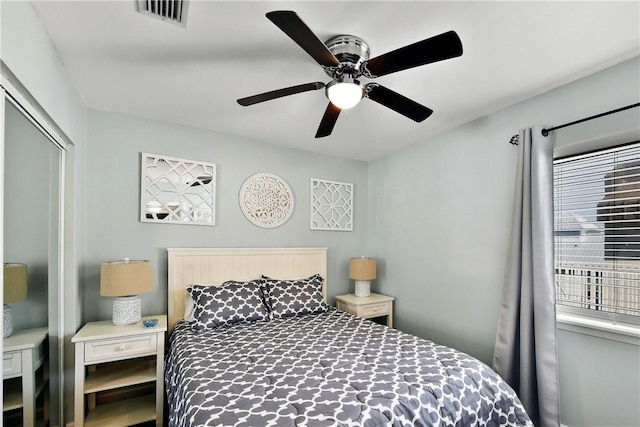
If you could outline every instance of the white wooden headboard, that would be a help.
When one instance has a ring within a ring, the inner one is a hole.
[[[202,284],[219,285],[228,280],[244,281],[258,278],[263,274],[273,278],[284,279],[302,278],[318,273],[324,278],[323,295],[327,301],[327,248],[168,248],[168,325],[170,330],[177,321],[184,317],[186,288],[194,284]]]

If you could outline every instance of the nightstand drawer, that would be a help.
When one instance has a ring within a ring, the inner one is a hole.
[[[357,316],[358,314],[358,310],[356,306],[352,306],[341,301],[336,301],[337,309],[341,311],[347,312]]]
[[[385,302],[386,303],[382,303],[376,304],[359,307],[359,315],[363,317],[370,317],[383,316],[389,314],[389,304]]]
[[[155,354],[157,350],[157,334],[152,334],[122,339],[94,341],[85,343],[85,363],[114,359],[121,360],[125,358],[151,354]]]
[[[22,371],[22,363],[21,352],[18,351],[14,352],[3,353],[3,376],[6,377],[6,376],[20,374]]]

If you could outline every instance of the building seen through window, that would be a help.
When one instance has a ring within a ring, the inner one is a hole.
[[[598,221],[604,223],[605,235],[605,259],[612,260],[636,260],[640,258],[640,162],[630,159],[616,164],[613,171],[605,175],[604,185],[605,191],[604,199],[598,205]]]

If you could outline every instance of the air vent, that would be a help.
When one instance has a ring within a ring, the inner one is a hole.
[[[188,18],[189,0],[138,0],[138,11],[143,14],[186,28]]]

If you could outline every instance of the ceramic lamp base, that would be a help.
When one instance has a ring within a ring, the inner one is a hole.
[[[5,338],[10,336],[13,332],[13,321],[12,310],[10,306],[4,303],[3,308],[3,337]]]
[[[362,281],[356,280],[355,283],[355,296],[358,297],[368,297],[370,294],[370,281]]]
[[[129,296],[125,297],[117,297],[113,302],[113,312],[112,319],[114,324],[119,326],[133,324],[139,322],[141,318],[141,300],[139,296]]]

